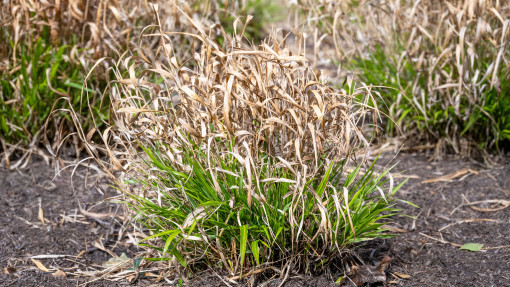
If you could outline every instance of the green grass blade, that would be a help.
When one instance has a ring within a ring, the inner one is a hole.
[[[258,239],[257,241],[253,241],[251,244],[251,247],[252,253],[257,264],[258,265],[260,265],[259,252]]]
[[[241,272],[242,275],[242,269],[244,265],[245,256],[247,243],[248,233],[248,227],[245,225],[244,225],[240,227],[240,254]]]

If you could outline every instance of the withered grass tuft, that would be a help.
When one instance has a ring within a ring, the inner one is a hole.
[[[105,111],[102,107],[101,91],[107,83],[108,76],[97,73],[94,81],[90,81],[88,91],[91,97],[85,102],[80,102],[80,94],[83,87],[82,83],[87,70],[100,56],[113,53],[119,48],[125,48],[126,43],[118,43],[119,38],[130,42],[129,33],[135,26],[122,25],[132,20],[143,19],[144,13],[127,15],[125,9],[132,8],[135,12],[142,4],[121,5],[131,1],[123,1],[107,4],[101,1],[27,1],[4,1],[0,8],[0,116],[0,140],[2,144],[0,149],[3,153],[2,163],[11,168],[27,165],[33,153],[45,156],[41,143],[46,143],[50,150],[56,150],[63,139],[72,138],[73,124],[65,117],[65,112],[70,106],[78,110],[82,108],[93,111],[96,117],[101,118]],[[82,125],[88,129],[92,120],[91,113],[80,114]],[[74,142],[78,154],[80,148],[75,137]],[[18,159],[14,164],[9,161]]]
[[[73,145],[78,155],[82,148],[73,133],[73,125],[65,115],[67,110],[74,109],[83,128],[87,130],[91,127],[108,121],[107,98],[102,93],[112,76],[107,61],[96,67],[88,82],[88,98],[80,98],[83,80],[96,61],[103,57],[118,57],[122,51],[129,49],[139,43],[138,35],[143,28],[155,20],[148,1],[84,1],[80,0],[60,1],[25,1],[5,1],[0,7],[0,151],[3,153],[1,163],[11,168],[27,165],[32,153],[44,155],[41,143],[45,143],[52,154],[59,155],[61,140],[66,139]],[[201,18],[205,29],[226,18],[231,19],[236,17],[237,13],[258,12],[260,19],[256,22],[263,25],[268,18],[260,12],[263,5],[260,1],[249,1],[223,7],[216,1],[181,1],[180,6],[188,15]],[[163,5],[163,21],[159,24],[167,30],[185,32],[192,27],[173,5]],[[189,47],[193,45],[184,38],[175,42],[180,52],[179,58],[185,58],[191,55]],[[250,29],[260,37],[264,34],[262,28],[252,25]],[[144,43],[148,46],[157,44],[158,38],[156,42]],[[151,56],[150,49],[147,56]]]
[[[126,192],[128,203],[136,219],[153,233],[141,243],[158,251],[153,260],[171,260],[171,267],[207,265],[238,275],[269,266],[278,267],[283,276],[291,270],[319,271],[355,242],[388,236],[381,227],[385,219],[398,212],[394,207],[396,187],[388,171],[376,172],[373,165],[362,171],[363,163],[352,160],[371,145],[362,131],[368,117],[377,121],[378,110],[367,106],[373,100],[368,88],[348,82],[348,90],[334,90],[323,81],[300,51],[292,51],[284,45],[287,34],[280,36],[273,34],[257,46],[250,46],[243,34],[248,23],[229,36],[220,25],[207,31],[189,17],[185,16],[196,31],[185,33],[162,30],[159,16],[156,25],[145,29],[140,37],[141,41],[158,42],[151,50],[128,51],[115,61],[109,59],[115,78],[108,91],[112,108],[111,122],[106,128],[99,129],[104,145],[95,144],[89,139],[96,130],[78,132],[89,152]],[[177,43],[183,39],[192,44],[190,57],[182,59]],[[222,46],[216,41],[214,28],[223,34]],[[348,173],[346,167],[353,164],[355,168]]]
[[[342,2],[306,0],[300,2],[300,9],[307,12],[311,27],[331,36],[337,51],[337,57],[346,69],[358,72],[362,80],[374,85],[385,85],[399,90],[381,90],[380,110],[395,120],[387,122],[387,131],[390,136],[401,132],[410,138],[417,138],[437,145],[441,150],[469,156],[475,151],[498,151],[504,141],[510,140],[510,68],[510,50],[508,46],[510,31],[510,1],[482,1],[470,0],[448,1],[425,0],[421,1],[346,1]]]

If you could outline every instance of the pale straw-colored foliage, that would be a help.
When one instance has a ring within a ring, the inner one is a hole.
[[[364,74],[377,73],[387,73],[386,82],[370,83],[376,85],[390,85],[400,89],[404,93],[387,99],[389,107],[387,111],[394,120],[404,117],[400,129],[407,135],[418,133],[433,142],[440,140],[456,153],[469,154],[474,143],[491,148],[510,136],[508,119],[502,119],[507,109],[498,105],[498,101],[503,105],[507,102],[505,98],[508,91],[510,51],[508,47],[510,31],[510,2],[494,0],[474,0],[440,1],[427,0],[413,1],[311,1],[300,1],[299,8],[306,11],[306,16],[312,19],[308,28],[327,34],[336,47],[338,60],[345,64],[353,58],[361,58],[370,61],[382,61],[373,55],[379,48],[385,59],[385,63],[377,63],[379,67],[392,66],[392,68],[379,71],[363,71]]]
[[[279,158],[282,164],[298,167],[298,171],[303,172],[305,167],[310,176],[316,174],[325,154],[328,160],[346,158],[352,155],[352,149],[370,145],[359,128],[366,120],[366,103],[371,96],[368,89],[362,87],[356,89],[350,80],[348,91],[331,89],[297,50],[294,54],[285,47],[285,34],[281,37],[274,35],[255,48],[243,42],[243,26],[238,27],[238,34],[231,38],[224,33],[225,43],[223,48],[191,19],[187,19],[196,27],[198,34],[159,31],[142,35],[149,41],[153,38],[160,39],[159,46],[150,58],[145,50],[139,49],[137,55],[125,54],[114,69],[117,79],[111,91],[115,125],[107,130],[116,134],[114,138],[123,140],[162,141],[171,145],[184,143],[188,134],[194,142],[209,141],[214,138],[221,138],[228,141],[233,140],[239,152],[256,160],[259,152]],[[195,52],[192,58],[184,59],[177,57],[174,50],[176,40],[183,36],[195,46]],[[377,110],[370,110],[374,116]]]

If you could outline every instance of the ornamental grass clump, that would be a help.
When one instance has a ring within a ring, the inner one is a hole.
[[[393,206],[395,200],[393,196],[400,186],[381,188],[385,181],[386,172],[376,174],[372,165],[366,172],[362,173],[359,167],[349,173],[344,170],[347,159],[325,165],[325,173],[319,173],[313,176],[289,168],[278,159],[259,152],[256,160],[240,154],[249,154],[249,146],[242,147],[240,153],[236,153],[234,144],[223,141],[214,143],[214,151],[209,151],[206,143],[201,147],[191,142],[179,151],[182,159],[174,165],[164,153],[163,143],[144,148],[146,165],[137,181],[144,185],[144,193],[130,196],[132,200],[130,205],[140,222],[155,234],[142,240],[141,245],[155,248],[163,259],[173,259],[184,266],[204,262],[213,267],[218,267],[227,271],[232,275],[273,265],[281,267],[284,275],[289,269],[316,273],[322,270],[335,259],[340,258],[353,243],[387,236],[382,231],[383,220],[397,211]],[[157,237],[162,241],[150,241]]]
[[[45,142],[51,153],[58,155],[62,139],[67,139],[74,144],[77,155],[81,149],[74,134],[73,126],[64,115],[70,106],[75,110],[82,126],[88,130],[90,126],[99,125],[106,120],[108,112],[104,107],[109,105],[101,93],[107,85],[111,75],[104,71],[109,67],[107,62],[94,68],[94,72],[88,83],[88,97],[80,99],[83,78],[96,61],[102,57],[116,57],[123,51],[132,47],[138,42],[137,36],[144,27],[153,21],[153,15],[148,1],[119,0],[115,1],[95,1],[73,0],[61,1],[13,0],[3,2],[0,7],[0,164],[12,168],[21,167],[27,165],[32,154],[46,155],[40,144]],[[251,0],[232,4],[224,7],[215,1],[193,0],[195,1],[179,1],[179,7],[185,11],[187,15],[203,19],[203,27],[209,27],[217,22],[231,22],[239,13],[243,14],[254,9],[263,19],[258,24],[248,27],[252,31],[258,31],[258,38],[264,35],[261,25],[272,19],[269,14],[262,13],[266,4]],[[165,5],[162,12],[163,18],[161,26],[168,30],[184,32],[194,29],[177,10],[174,5]],[[190,43],[183,38],[176,43],[179,47],[179,59],[191,56]],[[152,57],[151,49],[146,49],[147,56]],[[144,42],[148,47],[158,44]]]
[[[309,27],[330,36],[337,51],[337,59],[348,69],[359,73],[362,80],[374,86],[384,85],[396,90],[386,89],[381,94],[379,109],[395,121],[387,121],[387,133],[392,136],[402,132],[410,138],[419,139],[435,144],[442,150],[468,156],[477,150],[496,151],[510,140],[510,50],[508,46],[510,31],[510,1],[489,0],[485,1],[470,0],[442,1],[427,0],[419,1],[345,1],[341,3],[332,1],[300,0],[297,11],[304,11],[313,17]]]
[[[416,130],[430,140],[439,140],[443,142],[442,146],[456,153],[468,155],[475,149],[498,150],[502,142],[510,140],[510,75],[509,68],[510,52],[508,45],[510,30],[510,3],[503,1],[466,1],[452,2],[422,1],[413,6],[404,6],[398,15],[394,9],[397,21],[396,40],[392,47],[394,55],[390,57],[380,55],[385,50],[378,46],[372,56],[362,62],[362,71],[367,80],[397,87],[406,94],[409,98],[397,93],[388,93],[395,104],[389,112],[402,121],[402,129],[411,134]],[[387,72],[392,69],[394,77],[382,76],[382,71]]]
[[[197,33],[164,32],[158,24],[154,32],[150,26],[139,38],[149,41],[154,38],[160,39],[151,59],[140,49],[135,53],[127,53],[114,64],[113,71],[117,78],[111,84],[110,94],[112,106],[111,126],[100,132],[106,147],[94,144],[89,139],[96,130],[79,132],[90,154],[111,174],[126,193],[128,205],[137,221],[152,234],[139,243],[157,250],[154,258],[173,261],[175,267],[208,265],[238,275],[276,265],[284,275],[291,270],[317,271],[326,266],[356,242],[387,236],[382,227],[384,219],[396,213],[393,196],[400,186],[395,186],[387,171],[377,173],[372,166],[363,170],[363,162],[353,165],[353,159],[370,146],[362,131],[368,111],[372,119],[377,117],[377,110],[366,108],[372,96],[365,87],[358,88],[349,80],[349,90],[332,90],[312,67],[299,50],[293,52],[285,46],[285,37],[271,36],[255,48],[249,45],[242,34],[250,19],[234,28],[234,35],[223,34],[224,44],[220,45],[196,23],[187,19],[197,29]],[[175,57],[174,42],[183,37],[194,43],[192,57],[183,59]],[[100,161],[103,154],[109,155],[109,161]],[[211,28],[225,31],[221,26]]]

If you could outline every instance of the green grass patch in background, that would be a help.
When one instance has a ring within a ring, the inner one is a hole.
[[[85,70],[79,62],[70,60],[71,46],[65,45],[54,47],[49,41],[48,30],[42,36],[27,45],[23,42],[19,43],[15,52],[17,60],[12,62],[8,73],[4,73],[0,78],[0,125],[1,137],[8,149],[17,146],[22,150],[30,147],[36,147],[42,142],[43,136],[53,142],[55,136],[64,137],[72,131],[72,123],[65,123],[68,113],[59,109],[69,109],[71,105],[76,110],[83,110],[80,114],[84,128],[90,128],[93,114],[99,119],[104,119],[107,113],[108,103],[101,103],[97,91],[90,89],[84,89],[91,96],[86,100],[81,100],[82,89]],[[94,85],[102,82],[99,80],[95,80]],[[96,125],[101,127],[101,122],[97,121]],[[15,46],[11,41],[12,50]],[[106,85],[103,80],[102,84]],[[49,121],[49,125],[45,124]]]
[[[499,152],[503,143],[509,141],[509,126],[510,74],[508,41],[510,33],[509,22],[510,2],[492,0],[481,2],[462,0],[453,3],[442,1],[388,1],[375,5],[370,1],[346,1],[339,3],[314,0],[299,0],[298,5],[299,9],[306,12],[307,19],[313,19],[308,26],[309,32],[318,31],[331,39],[336,50],[336,61],[346,70],[359,73],[361,80],[375,86],[385,85],[391,89],[379,90],[381,96],[378,103],[380,111],[391,116],[392,121],[386,121],[386,131],[389,136],[402,135],[415,141],[436,145],[441,151],[470,156],[473,151]]]
[[[83,79],[81,65],[73,64],[66,55],[72,47],[66,46],[54,47],[46,41],[39,38],[29,46],[18,45],[17,64],[10,67],[11,73],[3,75],[0,79],[1,87],[0,110],[0,125],[3,136],[7,143],[28,145],[35,135],[42,132],[45,123],[51,112],[56,99],[60,97],[67,97],[75,104],[79,104],[79,95],[81,91],[81,83]]]
[[[475,143],[480,150],[498,150],[503,142],[510,140],[510,71],[501,70],[497,75],[500,80],[499,84],[493,87],[488,79],[478,82],[475,90],[468,90],[458,96],[458,102],[454,103],[445,94],[444,98],[431,95],[430,84],[430,75],[427,70],[418,68],[413,64],[406,60],[399,62],[399,56],[406,52],[401,48],[396,47],[397,52],[389,54],[378,45],[368,58],[355,58],[346,67],[359,73],[360,78],[368,84],[388,86],[380,90],[378,105],[380,111],[390,116],[394,121],[386,121],[386,133],[390,136],[394,136],[402,132],[407,135],[416,134],[430,134],[429,141],[444,139],[451,145],[458,144],[459,138],[464,138],[469,142]],[[450,67],[446,65],[439,73],[456,75],[449,71]],[[454,78],[451,83],[459,83]]]

